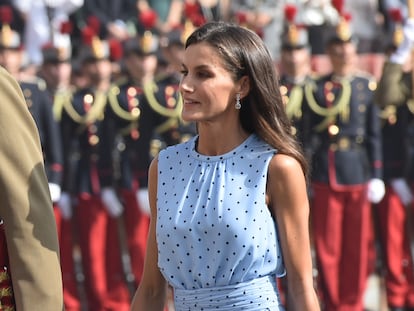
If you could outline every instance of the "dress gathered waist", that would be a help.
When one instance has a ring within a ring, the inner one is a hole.
[[[246,282],[223,286],[189,290],[174,288],[175,311],[217,310],[224,311],[249,310],[262,311],[266,310],[279,311],[285,310],[280,300],[278,289],[276,283],[276,277],[272,275],[254,279]]]

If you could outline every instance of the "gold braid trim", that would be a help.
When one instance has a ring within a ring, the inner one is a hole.
[[[125,120],[131,121],[135,121],[139,119],[140,114],[134,114],[130,112],[123,109],[122,108],[119,103],[118,99],[117,95],[118,96],[120,92],[120,88],[117,86],[113,86],[108,93],[108,99],[111,107],[115,114],[121,118]]]
[[[315,130],[319,132],[327,128],[335,119],[338,114],[343,122],[349,121],[349,104],[351,96],[351,84],[349,80],[344,79],[340,82],[341,86],[341,91],[339,97],[337,97],[336,103],[334,106],[326,108],[319,105],[316,101],[313,95],[313,91],[315,87],[315,84],[310,85],[310,84],[305,85],[305,95],[309,106],[312,111],[321,116],[324,116],[325,118],[321,123],[315,126]]]
[[[62,112],[63,108],[65,105],[65,103],[70,103],[72,100],[72,92],[68,90],[65,91],[61,90],[57,91],[54,97],[53,108],[53,114],[56,121],[60,121],[61,119]]]
[[[3,287],[5,288],[0,288],[0,297],[11,297],[13,296],[13,292],[11,287]]]
[[[71,102],[64,103],[64,107],[69,116],[77,123],[86,124],[94,122],[96,120],[102,120],[103,118],[104,108],[106,104],[107,96],[106,92],[97,91],[95,94],[95,98],[93,99],[93,103],[88,113],[84,115],[80,115],[72,106]],[[86,94],[85,96],[89,95],[92,96],[91,94]]]
[[[146,83],[143,87],[143,90],[146,97],[151,108],[159,114],[163,116],[170,117],[179,117],[181,113],[183,102],[182,104],[182,99],[180,94],[177,100],[176,105],[174,109],[170,109],[163,106],[158,102],[154,94],[159,90],[158,87],[155,82],[148,82],[150,83]]]
[[[1,271],[0,274],[0,283],[1,283],[7,280],[10,280],[10,278],[9,274],[6,269],[5,267],[5,271]]]
[[[289,119],[296,118],[301,118],[302,114],[301,108],[303,100],[303,90],[302,86],[299,86],[295,85],[291,90],[290,95],[289,93],[288,101],[286,107],[286,112],[289,118]]]

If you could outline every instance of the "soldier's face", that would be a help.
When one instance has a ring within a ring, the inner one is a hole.
[[[111,75],[111,64],[109,60],[105,59],[100,59],[102,60],[97,60],[89,62],[86,62],[83,67],[83,69],[85,73],[93,83],[98,83],[106,79],[110,79]]]
[[[342,70],[347,67],[351,68],[355,65],[356,57],[356,48],[355,44],[351,42],[346,42],[348,43],[334,44],[327,48],[327,52],[331,62],[334,70]]]
[[[154,75],[157,67],[157,57],[154,55],[142,55],[132,54],[125,58],[125,62],[128,72],[133,79],[139,80],[145,76],[149,76]]]
[[[310,68],[310,54],[308,49],[304,48],[299,49],[287,50],[282,51],[281,56],[282,66],[282,70],[288,75],[295,78],[301,76],[305,75],[309,72]]]
[[[67,85],[70,83],[71,71],[71,65],[65,61],[60,63],[49,63],[43,64],[41,68],[41,72],[42,76],[46,82],[50,87],[57,87],[63,85]]]
[[[184,48],[180,46],[176,45],[173,45],[163,50],[163,54],[166,59],[170,65],[171,65],[173,70],[179,72],[181,68],[181,64],[183,60],[184,50]]]
[[[16,75],[19,73],[21,65],[22,59],[21,51],[16,49],[0,49],[0,65],[6,68],[12,75]]]

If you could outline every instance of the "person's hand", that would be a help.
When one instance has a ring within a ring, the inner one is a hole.
[[[65,220],[71,219],[73,213],[72,209],[72,205],[71,198],[69,194],[65,192],[63,192],[60,197],[58,204],[58,208],[59,208],[63,219],[67,219]]]
[[[398,47],[396,51],[390,56],[390,62],[398,64],[404,64],[411,50],[414,46],[414,18],[410,18],[406,20],[406,21],[403,28],[403,33],[404,37],[402,42]]]
[[[117,217],[121,215],[123,211],[123,207],[121,203],[118,198],[114,189],[110,187],[107,187],[102,189],[101,196],[102,201],[105,207],[109,214],[113,217]]]
[[[367,196],[368,200],[372,203],[379,203],[382,199],[385,193],[385,186],[384,182],[380,179],[376,178],[372,179],[368,182]]]
[[[142,212],[147,215],[150,215],[150,208],[148,194],[148,190],[147,188],[143,188],[136,191],[136,198],[138,202],[139,207]]]
[[[390,184],[395,193],[397,194],[403,204],[406,205],[410,204],[413,200],[413,196],[412,192],[405,179],[401,178],[397,178],[392,180],[391,180]]]
[[[59,201],[61,196],[61,187],[57,184],[53,183],[49,183],[48,186],[49,186],[49,190],[52,202],[55,203]]]

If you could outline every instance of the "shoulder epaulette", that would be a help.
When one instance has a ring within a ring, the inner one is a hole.
[[[19,82],[30,84],[34,84],[36,85],[38,89],[43,91],[46,90],[47,86],[46,81],[43,79],[37,76],[25,76],[21,78],[20,77]]]

